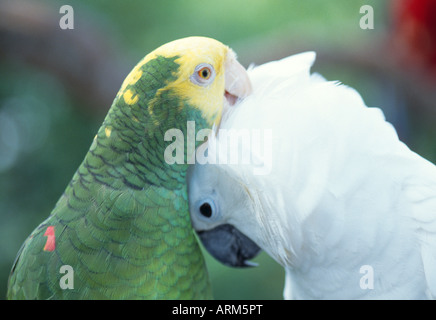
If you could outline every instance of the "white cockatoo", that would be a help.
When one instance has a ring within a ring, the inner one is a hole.
[[[358,92],[344,85],[327,81],[317,74],[310,74],[310,69],[315,59],[315,53],[307,52],[249,69],[253,93],[229,112],[222,120],[219,130],[210,136],[208,142],[196,151],[198,158],[201,148],[205,156],[192,167],[188,175],[189,200],[192,223],[206,247],[216,258],[229,265],[246,266],[260,247],[285,268],[284,299],[423,299],[436,297],[436,166],[412,151],[400,141],[393,126],[386,121],[380,109],[367,107]]]

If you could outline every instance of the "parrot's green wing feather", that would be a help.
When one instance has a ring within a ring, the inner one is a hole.
[[[172,86],[181,74],[179,57],[155,55],[144,60],[133,70],[124,83],[85,158],[49,217],[30,235],[23,245],[14,264],[9,281],[7,298],[12,299],[190,299],[211,298],[211,291],[204,260],[192,229],[188,211],[185,177],[187,164],[171,165],[164,161],[165,142],[164,135],[168,129],[177,128],[186,133],[188,121],[194,121],[197,130],[210,127],[215,119],[205,119],[201,111]]]
[[[17,294],[12,286],[8,292],[7,299],[18,298],[37,299],[39,294],[46,296],[49,300],[50,293],[44,281],[38,280],[43,278],[46,271],[46,265],[39,260],[39,255],[32,254],[30,249],[38,242],[44,247],[45,244],[43,235],[45,230],[45,225],[41,223],[26,240],[21,247],[14,262],[11,273],[11,277],[9,280],[9,286],[13,283],[21,284],[26,283],[26,285],[22,287],[21,293],[17,295]],[[32,240],[36,236],[36,241]]]

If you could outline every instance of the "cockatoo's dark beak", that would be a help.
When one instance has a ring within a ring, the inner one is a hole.
[[[260,251],[260,249],[255,243],[233,226],[229,224],[224,224],[210,230],[198,231],[197,232],[204,246],[212,256],[224,264],[233,267],[250,267],[257,266],[257,264],[247,260],[254,258]]]

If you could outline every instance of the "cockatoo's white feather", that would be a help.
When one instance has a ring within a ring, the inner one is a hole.
[[[268,158],[251,150],[255,165],[221,164],[207,165],[190,178],[190,203],[206,197],[215,201],[220,215],[211,223],[197,218],[194,205],[190,205],[193,224],[196,229],[209,229],[221,223],[229,223],[235,226],[286,268],[285,298],[300,298],[355,299],[359,298],[398,299],[436,298],[436,167],[412,151],[398,139],[395,129],[386,121],[380,109],[366,107],[360,95],[353,89],[335,82],[326,82],[322,76],[309,74],[316,54],[308,52],[248,69],[254,93],[223,117],[220,129],[244,129],[271,130],[273,136],[270,142],[271,158],[270,173],[262,175],[253,174],[253,169]],[[212,143],[222,144],[220,130]],[[251,149],[246,145],[240,148]]]

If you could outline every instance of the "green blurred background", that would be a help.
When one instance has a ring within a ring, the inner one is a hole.
[[[393,21],[390,2],[374,0],[305,0],[227,0],[215,1],[181,0],[177,1],[111,0],[92,1],[78,0],[72,2],[32,0],[0,0],[0,297],[4,300],[9,272],[16,254],[24,240],[39,223],[46,218],[84,157],[123,79],[134,65],[147,53],[164,43],[184,36],[199,35],[213,37],[227,44],[236,51],[242,64],[261,63],[306,50],[315,50],[319,55],[313,70],[322,73],[328,80],[338,80],[357,89],[362,95],[368,106],[381,107],[389,120],[397,127],[400,136],[411,148],[432,161],[436,161],[434,87],[428,79],[434,76],[425,72],[426,68],[415,67],[412,59],[401,60],[396,49],[405,43],[392,40],[400,37]],[[232,269],[219,264],[206,254],[216,299],[281,299],[284,281],[284,273],[281,267],[263,253],[255,260],[260,266],[246,270]],[[69,3],[74,9],[74,30],[59,29],[60,7]],[[358,26],[362,15],[359,10],[363,4],[370,4],[374,9],[374,30],[363,30]]]

